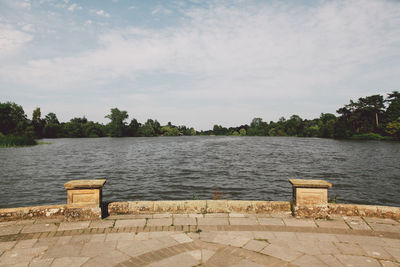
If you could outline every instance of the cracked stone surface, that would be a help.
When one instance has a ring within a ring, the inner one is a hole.
[[[125,216],[120,215],[97,221],[65,222],[36,221],[0,222],[0,266],[150,266],[154,267],[169,266],[213,266],[217,267],[232,266],[240,267],[245,266],[364,266],[400,266],[400,223],[394,220],[374,218],[352,217],[340,217],[330,220],[298,219],[286,216],[274,217],[265,215],[233,214],[160,214],[136,216],[129,215]]]

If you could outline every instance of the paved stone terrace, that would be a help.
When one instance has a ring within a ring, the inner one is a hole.
[[[10,222],[0,222],[0,266],[177,266],[305,266],[400,266],[400,222],[388,219],[353,217],[337,217],[331,220],[296,219],[288,215],[220,214],[154,214],[152,215],[128,215],[114,216],[97,221],[63,222],[59,220],[34,220]]]

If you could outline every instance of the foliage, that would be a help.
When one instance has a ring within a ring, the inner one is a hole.
[[[163,126],[156,120],[148,119],[143,125],[134,118],[127,125],[128,113],[117,108],[112,108],[109,115],[104,116],[111,121],[106,125],[89,121],[84,117],[73,118],[68,122],[59,122],[55,113],[51,112],[41,119],[41,111],[39,107],[33,111],[31,120],[28,119],[22,107],[12,102],[0,103],[0,132],[3,138],[11,136],[26,137],[26,140],[36,138],[85,137],[101,137],[105,136],[118,137],[130,136],[135,137],[140,137],[194,135],[276,136],[288,136],[334,138],[348,138],[360,140],[384,140],[389,139],[400,140],[400,95],[399,91],[394,91],[385,98],[379,94],[360,98],[356,101],[350,100],[350,102],[337,110],[338,117],[330,113],[321,113],[318,119],[303,119],[298,115],[294,114],[287,119],[283,116],[277,121],[264,122],[260,117],[253,118],[249,124],[229,128],[216,124],[210,130],[197,132],[194,128],[189,128],[184,125],[178,126],[174,125],[170,122]]]
[[[389,93],[387,98],[384,102],[389,103],[387,110],[386,109],[385,120],[388,122],[396,121],[396,119],[400,117],[400,94],[398,91],[394,91],[391,93]]]
[[[57,117],[55,113],[49,112],[51,113],[49,113],[46,115],[44,121],[45,119],[46,124],[59,124],[58,118]]]
[[[165,126],[161,128],[162,135],[167,136],[178,136],[180,133],[178,129],[179,128],[169,126]]]
[[[396,121],[389,122],[386,127],[386,133],[390,135],[394,140],[400,140],[400,116],[399,116]]]
[[[356,134],[360,134],[372,132],[377,132],[379,125],[381,116],[383,113],[384,105],[384,101],[383,96],[379,95],[374,95],[363,98],[359,98],[357,102],[350,100],[350,104],[345,105],[344,107],[337,110],[337,113],[341,114],[340,120],[345,124],[347,129],[351,130],[351,135]]]
[[[379,135],[381,134],[373,133],[365,133],[363,134],[358,134],[351,136],[351,139],[356,140],[384,140],[389,138]]]
[[[32,137],[24,136],[16,136],[10,135],[6,136],[0,133],[0,147],[8,147],[23,146],[27,146],[36,145],[37,143]]]
[[[33,111],[32,117],[32,121],[31,122],[33,127],[34,135],[35,138],[39,139],[43,137],[43,130],[46,123],[46,121],[42,119],[41,118],[41,112],[39,107]]]
[[[112,108],[111,110],[111,114],[105,116],[105,118],[107,118],[111,120],[112,121],[108,124],[110,136],[113,137],[120,137],[124,136],[124,132],[126,128],[126,125],[125,120],[129,117],[127,111],[121,111],[117,108]]]
[[[228,135],[229,133],[228,129],[220,125],[214,125],[213,128],[213,133],[216,135]]]
[[[247,132],[247,135],[254,136],[263,136],[265,135],[267,123],[263,122],[261,118],[254,118],[251,122]]]
[[[22,107],[16,104],[11,102],[5,103],[0,103],[0,133],[6,134],[10,134],[23,135],[24,131],[28,125],[28,120],[26,115]]]

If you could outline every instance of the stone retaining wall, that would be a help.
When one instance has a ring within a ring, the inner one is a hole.
[[[293,207],[293,213],[296,217],[305,218],[329,218],[333,215],[357,216],[368,217],[386,218],[391,219],[400,220],[400,207],[380,206],[368,205],[346,204],[330,203],[326,205],[302,206],[297,206]]]
[[[356,216],[386,218],[400,220],[400,207],[347,204],[336,204],[330,203],[326,205],[302,206],[291,206],[291,202],[275,201],[256,201],[234,200],[184,200],[180,201],[142,201],[120,202],[113,202],[103,206],[103,214],[101,208],[95,207],[75,207],[68,205],[58,205],[14,208],[0,209],[0,221],[26,220],[29,219],[60,219],[68,221],[101,219],[103,217],[108,215],[131,214],[175,213],[246,213],[269,214],[292,214],[297,217],[304,218],[329,218],[335,215]]]
[[[102,213],[101,208],[95,207],[72,207],[68,205],[51,205],[49,206],[38,206],[30,207],[14,208],[0,209],[0,221],[28,220],[31,219],[62,219],[68,221],[81,220],[85,220],[102,219]]]
[[[181,201],[143,201],[121,202],[113,202],[108,204],[108,211],[109,215],[126,214],[164,213],[264,213],[268,214],[273,213],[291,213],[291,207],[290,202],[276,201],[256,201],[234,200],[183,200]]]

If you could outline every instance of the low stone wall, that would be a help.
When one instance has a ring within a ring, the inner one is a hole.
[[[290,202],[276,201],[256,201],[234,200],[183,200],[181,201],[143,201],[121,202],[113,202],[108,204],[108,212],[110,215],[125,214],[135,214],[158,213],[264,213],[268,214],[273,213],[291,213],[291,207]]]
[[[330,203],[326,205],[302,206],[291,206],[291,202],[275,201],[256,201],[234,200],[184,200],[180,201],[147,201],[113,202],[104,206],[103,215],[138,214],[169,213],[246,213],[269,214],[288,214],[293,213],[294,217],[305,218],[322,218],[327,219],[336,215],[347,216],[356,216],[386,218],[400,220],[400,207],[347,204],[336,204]],[[7,221],[37,219],[59,219],[68,221],[89,220],[102,219],[102,212],[101,208],[95,207],[76,207],[69,205],[52,205],[50,206],[42,206],[15,208],[0,209],[0,222]]]
[[[0,221],[28,220],[31,219],[60,219],[68,221],[87,220],[102,219],[102,213],[101,208],[97,207],[72,207],[68,205],[51,205],[49,206],[38,206],[30,207],[14,208],[0,209]]]
[[[333,187],[330,183],[323,180],[295,179],[289,180],[292,185],[292,202],[276,201],[219,200],[191,200],[169,201],[138,201],[122,202],[102,203],[102,189],[107,179],[98,179],[94,180],[71,180],[64,185],[67,190],[68,198],[68,205],[43,206],[19,208],[0,209],[0,221],[35,219],[48,218],[46,219],[60,218],[67,221],[100,219],[109,215],[132,214],[175,213],[246,213],[269,214],[292,214],[297,217],[304,218],[329,218],[335,215],[387,218],[400,220],[400,207],[345,204],[334,204],[328,203],[328,188]]]
[[[368,205],[346,204],[330,203],[326,205],[302,206],[297,206],[293,207],[293,212],[296,217],[305,218],[329,218],[335,215],[350,216],[358,216],[369,217],[386,218],[391,219],[400,220],[400,207],[380,206]]]

